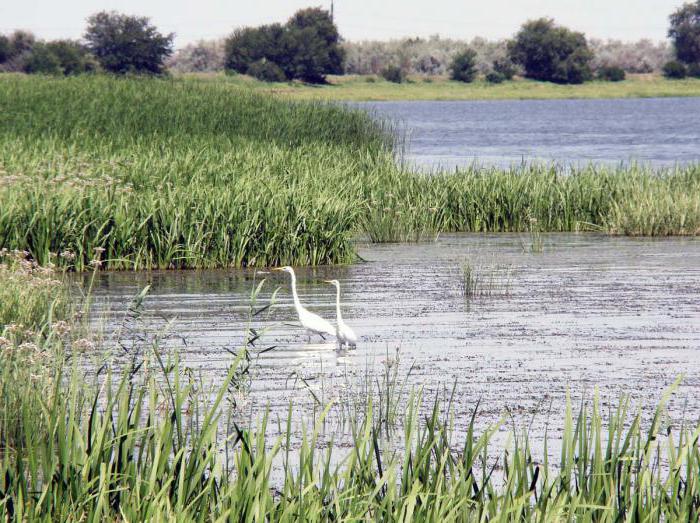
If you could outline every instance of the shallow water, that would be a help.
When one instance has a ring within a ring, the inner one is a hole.
[[[379,116],[393,121],[407,138],[407,160],[426,168],[449,168],[473,164],[506,168],[524,162],[554,162],[565,167],[586,165],[590,163],[616,165],[634,162],[655,167],[664,167],[700,162],[700,98],[641,98],[602,100],[529,100],[368,102],[356,104]]]
[[[101,273],[96,281],[94,319],[109,331],[121,320],[131,297],[147,284],[152,285],[141,328],[156,333],[172,320],[168,345],[179,349],[183,362],[213,382],[223,379],[232,357],[225,349],[239,347],[245,330],[254,279],[268,278],[259,301],[264,304],[276,286],[282,287],[269,319],[255,326],[268,329],[258,347],[277,346],[257,359],[249,408],[254,415],[269,405],[273,415],[285,415],[290,400],[309,406],[312,395],[291,376],[295,372],[308,379],[308,383],[324,401],[357,385],[399,351],[401,377],[412,367],[407,383],[424,387],[427,397],[456,385],[457,430],[465,425],[478,397],[482,406],[476,423],[482,427],[498,419],[507,407],[519,423],[529,422],[536,413],[532,436],[541,437],[548,423],[555,434],[560,427],[567,388],[575,398],[591,394],[598,385],[604,404],[627,391],[639,406],[654,407],[662,391],[681,373],[686,377],[672,404],[673,419],[697,420],[700,413],[700,243],[696,238],[638,239],[586,234],[545,234],[543,254],[523,252],[529,237],[515,234],[444,235],[435,243],[360,246],[359,252],[366,262],[350,266],[298,269],[299,291],[305,305],[327,318],[333,318],[334,289],[321,280],[337,277],[342,283],[344,317],[362,338],[356,351],[337,352],[333,341],[311,340],[296,326],[286,274],[235,270],[134,273]],[[483,266],[499,264],[511,267],[510,295],[464,300],[460,266],[466,259]]]

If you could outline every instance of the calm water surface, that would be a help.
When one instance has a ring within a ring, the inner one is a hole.
[[[635,162],[660,167],[698,162],[700,158],[700,98],[648,98],[642,99],[580,100],[452,101],[366,102],[358,105],[381,117],[391,119],[408,138],[407,159],[423,167],[430,168],[462,166],[474,164],[503,167],[534,161],[554,162],[566,166],[594,163],[615,164]]]
[[[301,375],[325,400],[363,381],[369,370],[382,369],[387,359],[399,355],[401,377],[413,366],[408,384],[424,387],[429,395],[457,384],[455,404],[459,423],[465,423],[478,397],[483,398],[478,423],[482,427],[496,420],[507,407],[519,421],[527,422],[537,413],[534,433],[541,435],[548,422],[555,433],[559,425],[567,388],[575,398],[591,393],[596,385],[607,402],[628,391],[638,405],[653,406],[662,392],[680,373],[686,376],[673,407],[674,416],[697,420],[700,415],[700,243],[697,239],[634,239],[582,234],[547,234],[543,254],[523,253],[522,238],[515,234],[475,235],[445,235],[433,244],[362,246],[360,252],[367,262],[354,265],[298,270],[299,290],[304,305],[330,319],[334,317],[334,293],[323,279],[338,278],[342,283],[345,319],[362,338],[356,351],[337,352],[334,342],[308,338],[297,325],[286,274],[245,271],[184,271],[99,274],[93,318],[109,332],[121,323],[130,298],[146,284],[153,285],[142,322],[134,333],[169,331],[165,344],[179,351],[184,363],[214,382],[223,380],[232,357],[225,349],[238,347],[243,337],[254,279],[269,278],[261,297],[263,304],[277,285],[282,288],[269,318],[255,322],[257,328],[268,330],[259,346],[277,346],[255,362],[251,412],[259,412],[269,405],[274,415],[285,415],[289,400],[312,409],[314,403],[307,388],[289,376]],[[466,300],[462,294],[461,265],[466,260],[486,268],[498,264],[509,266],[512,275],[509,295]]]

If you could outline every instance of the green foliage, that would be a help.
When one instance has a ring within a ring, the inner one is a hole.
[[[489,71],[485,76],[486,81],[493,84],[499,84],[506,80],[505,76],[501,73],[496,71]]]
[[[37,43],[27,55],[23,61],[23,71],[30,74],[58,74],[62,73],[61,64],[58,58],[45,43]]]
[[[244,28],[236,30],[225,42],[225,68],[230,71],[246,74],[250,65],[263,59],[276,64],[286,63],[288,59],[285,55],[285,51],[283,47],[283,37],[286,29],[280,24],[271,24],[253,28]]]
[[[524,68],[526,77],[538,80],[567,84],[574,84],[581,83],[592,78],[590,63],[593,56],[582,33],[572,31],[564,27],[557,26],[552,19],[543,18],[534,20],[525,23],[515,37],[508,45],[509,56],[514,63],[519,64]]]
[[[11,47],[10,40],[7,36],[0,34],[0,64],[4,63],[10,58],[11,54]]]
[[[385,80],[394,83],[402,83],[406,81],[406,74],[404,70],[399,66],[393,65],[389,65],[382,70],[381,75]]]
[[[319,8],[311,8],[297,11],[284,26],[278,24],[266,25],[256,28],[247,28],[236,30],[225,42],[225,66],[227,70],[246,73],[254,62],[266,61],[277,65],[284,73],[287,79],[298,79],[311,83],[324,83],[326,74],[341,74],[344,56],[344,52],[340,45],[340,37],[336,27],[327,12]]]
[[[280,67],[276,64],[264,58],[255,62],[251,63],[246,72],[250,76],[262,81],[269,82],[283,82],[288,79]]]
[[[468,48],[455,55],[449,67],[451,79],[467,83],[472,82],[476,76],[476,52],[472,49]]]
[[[673,60],[666,63],[663,68],[663,73],[666,78],[673,79],[684,79],[687,75],[687,70],[686,66],[682,63],[676,60]]]
[[[133,73],[138,74],[160,74],[164,72],[164,61],[172,52],[174,34],[162,35],[150,22],[148,18],[103,11],[88,17],[88,25],[84,37],[90,50],[105,71],[117,74]]]
[[[668,35],[673,41],[676,58],[685,64],[700,64],[700,0],[694,2],[690,2],[683,5],[670,16],[670,26]]]
[[[376,388],[357,400],[342,429],[351,444],[341,451],[327,435],[332,403],[302,421],[290,402],[288,416],[277,421],[278,437],[269,436],[268,416],[250,424],[240,425],[234,396],[236,380],[246,365],[245,350],[230,358],[222,384],[211,388],[194,372],[155,346],[131,365],[95,368],[79,360],[72,371],[62,355],[72,342],[54,332],[38,344],[9,345],[0,354],[0,519],[11,521],[302,521],[317,522],[362,521],[623,521],[632,514],[640,521],[697,521],[700,514],[700,450],[697,445],[699,426],[668,423],[668,405],[678,381],[662,394],[648,419],[633,408],[629,396],[611,404],[596,394],[576,410],[567,394],[560,433],[545,432],[544,459],[538,457],[542,442],[531,438],[528,428],[508,427],[505,415],[479,432],[475,421],[480,414],[478,402],[469,413],[455,413],[451,403],[424,397],[420,391],[402,391],[397,379],[398,363],[377,378]],[[561,449],[554,462],[547,449]]]
[[[556,168],[540,166],[507,170],[468,168],[438,176],[420,174],[395,163],[388,130],[365,113],[334,105],[292,102],[232,87],[229,81],[128,79],[88,75],[64,79],[6,76],[0,82],[0,147],[4,153],[0,170],[0,246],[27,251],[43,265],[51,261],[50,253],[70,251],[76,259],[60,258],[54,262],[79,270],[89,269],[97,247],[106,249],[101,262],[110,269],[229,267],[344,263],[354,260],[353,238],[364,234],[374,241],[417,241],[450,231],[501,232],[528,231],[533,217],[544,231],[574,231],[592,227],[619,234],[700,234],[700,171],[695,166],[662,174],[638,168],[617,169],[591,168],[563,175]],[[659,212],[638,213],[648,202],[659,201]],[[618,209],[630,209],[626,218]]]
[[[76,41],[68,40],[56,40],[45,43],[45,45],[48,51],[56,57],[59,63],[61,72],[65,75],[72,75],[84,73],[97,72],[99,65],[95,59],[82,44]]]
[[[515,64],[509,59],[504,57],[505,58],[499,58],[493,61],[492,66],[493,71],[503,76],[504,80],[512,80],[517,72],[517,68]]]
[[[625,80],[626,76],[625,71],[621,68],[617,66],[602,66],[598,71],[597,76],[600,80],[616,82]]]

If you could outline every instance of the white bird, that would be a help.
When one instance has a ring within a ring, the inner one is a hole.
[[[291,285],[295,309],[298,315],[299,321],[303,327],[312,333],[317,334],[325,339],[324,335],[336,336],[336,329],[326,320],[302,306],[297,293],[296,284],[296,277],[293,268],[289,266],[272,269],[278,271],[283,271],[289,273],[291,277]]]
[[[325,280],[326,283],[330,283],[336,287],[336,301],[337,327],[336,336],[340,346],[346,345],[353,348],[357,347],[357,337],[353,330],[343,321],[341,313],[340,302],[340,284],[338,280]]]

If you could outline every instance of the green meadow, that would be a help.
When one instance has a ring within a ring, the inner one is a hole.
[[[470,168],[448,173],[418,173],[396,161],[400,145],[389,123],[376,122],[364,113],[323,102],[293,101],[260,93],[227,82],[178,79],[116,79],[104,76],[61,79],[6,75],[0,78],[0,246],[27,251],[40,264],[54,263],[81,271],[95,265],[110,269],[186,268],[332,264],[351,262],[355,258],[353,242],[360,237],[376,242],[424,240],[446,231],[530,231],[534,225],[541,231],[595,231],[632,235],[696,235],[700,229],[700,170],[695,166],[657,173],[640,168],[614,169],[591,167],[568,174],[547,166],[503,170]]]

